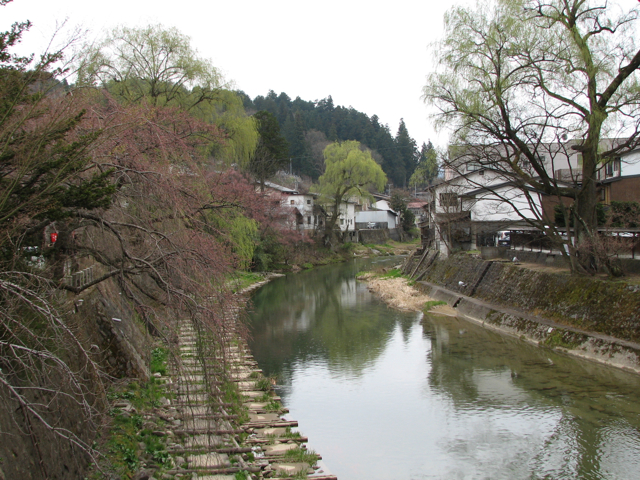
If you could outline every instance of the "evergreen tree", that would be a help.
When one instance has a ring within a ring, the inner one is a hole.
[[[281,133],[279,125],[275,116],[269,112],[265,111],[259,111],[254,116],[257,123],[258,131],[260,136],[257,148],[249,164],[249,170],[259,181],[263,190],[266,180],[272,176],[280,169],[287,166],[289,158],[289,145],[287,141]]]
[[[416,143],[409,135],[409,134],[403,119],[401,119],[398,131],[395,140],[397,152],[397,165],[396,186],[405,188],[416,167],[418,155]]]
[[[417,166],[409,182],[410,186],[414,187],[429,186],[437,178],[438,170],[437,154],[430,140],[428,144],[423,144],[420,152]]]

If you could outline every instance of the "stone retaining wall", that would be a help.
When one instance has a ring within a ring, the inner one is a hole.
[[[640,373],[640,286],[585,277],[549,273],[531,270],[505,262],[487,261],[465,254],[435,261],[424,274],[423,281],[417,283],[418,288],[437,300],[442,300],[456,308],[459,316],[514,335],[522,336],[530,341],[562,349],[576,355],[597,360]]]

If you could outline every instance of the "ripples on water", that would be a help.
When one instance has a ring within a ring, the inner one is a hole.
[[[356,271],[369,268],[365,262],[346,265],[326,267],[276,280],[256,292],[251,322],[253,334],[252,351],[265,374],[278,376],[278,392],[315,450],[322,454],[325,463],[341,480],[414,479],[640,479],[640,380],[639,376],[562,356],[456,319],[401,312],[389,309],[367,291],[366,286],[355,281]]]

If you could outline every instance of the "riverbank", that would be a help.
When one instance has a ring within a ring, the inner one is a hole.
[[[439,302],[435,300],[430,296],[425,294],[418,289],[405,277],[395,277],[373,272],[365,272],[357,276],[358,280],[366,282],[369,290],[375,294],[388,305],[394,308],[407,311],[426,311],[430,313],[451,316],[456,316],[456,310],[444,302]]]
[[[436,300],[444,301],[456,311],[456,316],[538,345],[582,358],[640,373],[640,288],[636,285],[526,268],[506,262],[487,261],[467,255],[455,255],[443,260],[437,259],[435,253],[428,251],[419,259],[415,256],[405,264],[405,271],[422,280],[416,282],[416,288]]]

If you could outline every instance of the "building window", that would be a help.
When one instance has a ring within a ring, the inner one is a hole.
[[[311,216],[308,216],[307,219],[307,224],[309,224],[310,226],[311,222]]]
[[[469,162],[467,165],[467,171],[470,172],[476,171],[481,169],[481,167],[480,163],[476,162]]]
[[[290,200],[290,204],[293,205],[295,204],[295,201],[294,200]]]
[[[311,200],[309,199],[307,199],[307,205],[311,205]]]
[[[444,193],[440,193],[440,205],[442,206],[453,207],[458,206],[458,197],[457,193],[453,192],[446,192]]]
[[[344,223],[344,219],[340,219],[340,224],[343,225]]]

